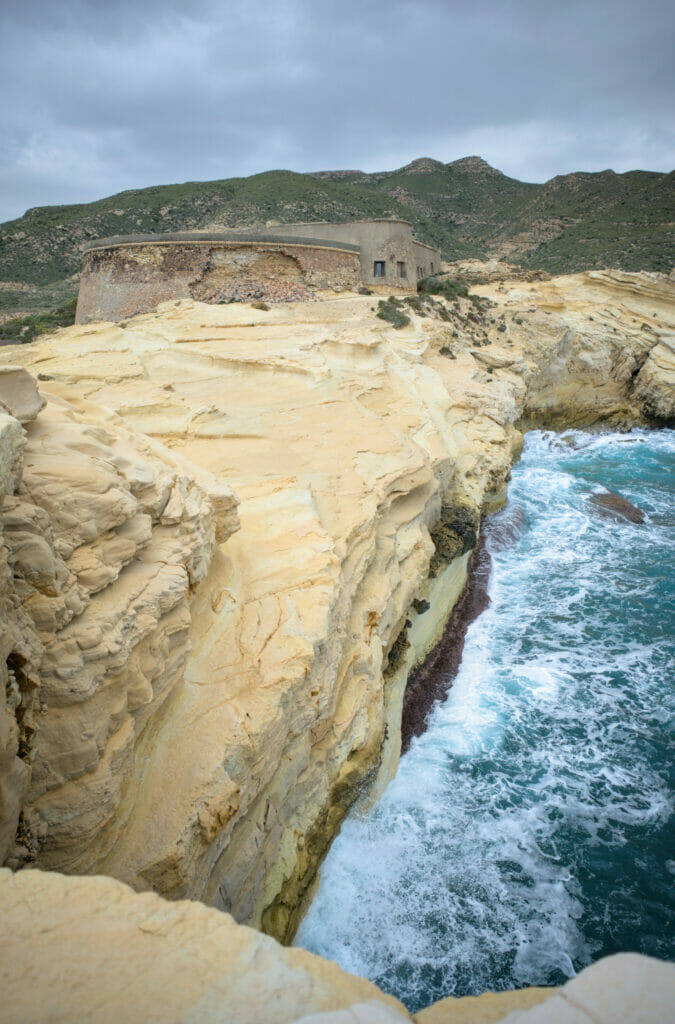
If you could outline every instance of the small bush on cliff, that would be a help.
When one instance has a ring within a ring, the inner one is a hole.
[[[464,281],[458,278],[442,277],[433,276],[421,279],[418,283],[417,288],[418,292],[442,296],[449,300],[455,300],[461,297],[465,298],[469,297],[468,287]]]
[[[0,344],[23,344],[31,342],[39,335],[67,326],[74,324],[77,298],[73,298],[52,312],[10,319],[0,325]]]
[[[407,630],[409,623],[407,623],[398,635],[389,652],[387,663],[384,672],[385,676],[393,674],[401,665],[405,656],[407,649],[411,646],[407,636]]]
[[[430,296],[427,300],[427,304],[430,304],[436,316],[444,322],[452,322],[452,317],[446,306],[442,303],[436,302]]]
[[[443,566],[471,550],[476,544],[478,535],[479,517],[475,509],[462,505],[454,505],[443,503],[438,521],[429,534],[436,548],[430,562],[429,575],[434,578]]]
[[[421,317],[426,317],[427,315],[424,309],[422,302],[418,296],[407,296],[403,301]]]
[[[402,309],[402,304],[393,296],[386,300],[379,300],[378,307],[377,317],[388,322],[397,329],[401,329],[410,323],[410,317],[405,314]]]

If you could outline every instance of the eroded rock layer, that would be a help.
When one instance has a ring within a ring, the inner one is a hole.
[[[40,863],[80,871],[83,857],[105,848],[107,831],[118,809],[140,734],[182,682],[189,648],[190,594],[210,566],[217,532],[224,538],[236,527],[235,502],[230,491],[211,480],[212,502],[196,481],[176,469],[169,452],[107,419],[105,428],[92,407],[85,416],[66,400],[52,394],[44,410],[22,430],[12,416],[4,416],[4,433],[11,447],[2,469],[8,470],[17,451],[13,474],[3,480],[1,535],[4,566],[3,667],[6,674],[3,743],[8,768],[4,775],[2,859],[16,867],[39,856]],[[36,385],[24,370],[23,388]]]
[[[521,437],[517,423],[666,422],[673,414],[673,286],[661,275],[627,275],[616,272],[534,282],[492,283],[476,289],[482,297],[408,305],[411,323],[399,331],[375,317],[372,298],[355,296],[259,311],[243,305],[171,304],[121,325],[88,323],[0,357],[0,365],[20,363],[36,376],[47,406],[23,427],[8,413],[3,436],[5,653],[8,695],[0,739],[8,767],[2,795],[3,854],[14,866],[29,858],[39,866],[77,873],[105,873],[174,898],[198,898],[287,940],[293,933],[316,867],[350,804],[382,764],[385,778],[397,761],[402,693],[408,672],[435,643],[462,588],[481,513],[501,502]],[[231,486],[239,501],[240,530],[236,529]]]
[[[366,980],[346,973],[336,964],[298,949],[285,949],[270,938],[234,922],[230,916],[190,901],[167,902],[153,893],[137,894],[116,880],[101,877],[69,878],[52,872],[28,871],[15,874],[0,868],[0,905],[4,927],[0,933],[0,1022],[29,1021],[35,1024],[118,1024],[332,1024],[494,1024],[503,1020],[512,1024],[615,1024],[620,1021],[660,1024],[670,1019],[675,992],[675,966],[641,956],[623,953],[595,963],[560,989],[535,988],[456,999],[449,996],[411,1018],[404,1006]]]

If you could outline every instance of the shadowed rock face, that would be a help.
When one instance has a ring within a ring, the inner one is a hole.
[[[430,567],[430,572],[435,574],[443,563],[448,563],[472,550],[476,544],[478,534],[479,516],[476,510],[468,506],[442,504],[439,518],[431,533],[431,538],[434,544],[435,550]]]
[[[350,804],[383,762],[383,776],[396,768],[404,681],[439,639],[461,589],[482,510],[503,501],[511,462],[519,450],[518,422],[644,423],[640,378],[660,410],[672,402],[671,372],[662,350],[672,319],[672,294],[660,276],[609,274],[481,286],[482,301],[441,299],[422,316],[410,306],[410,324],[400,331],[378,319],[368,296],[282,306],[263,313],[243,304],[216,306],[186,301],[126,322],[79,325],[0,355],[0,362],[43,374],[47,406],[25,428],[7,414],[1,443],[4,547],[0,593],[8,612],[0,621],[8,701],[1,717],[0,750],[8,765],[2,810],[7,857],[71,872],[102,872],[174,898],[198,898],[290,939],[322,856]],[[231,485],[239,500],[240,531],[236,527]]]
[[[602,518],[618,522],[628,522],[639,524],[644,522],[645,514],[625,498],[613,492],[593,494],[588,500],[595,513]]]
[[[421,735],[425,731],[429,714],[434,705],[445,696],[452,684],[460,666],[468,627],[489,605],[488,586],[490,571],[490,557],[482,537],[478,541],[469,561],[466,587],[453,609],[441,639],[425,660],[409,677],[403,701],[403,710],[401,728],[401,748],[404,753],[409,747],[413,737]]]

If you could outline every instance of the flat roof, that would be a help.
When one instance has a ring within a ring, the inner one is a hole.
[[[412,222],[399,218],[366,218],[348,221],[332,222],[325,221],[303,222],[290,222],[286,225],[278,225],[281,227],[286,226],[291,227],[314,226],[346,226],[354,224],[391,223],[399,223],[412,227]]]
[[[425,248],[430,249],[435,252],[440,252],[441,251],[439,247],[428,244],[430,243],[425,243],[417,239],[413,235],[413,243],[420,246]]]
[[[412,234],[412,222],[399,218],[371,218],[340,222],[329,222],[325,221],[309,222],[293,222],[279,227],[294,227],[314,226],[327,227],[345,227],[356,224],[402,224],[411,228],[411,236],[414,243],[439,253],[441,251],[439,247],[419,240]]]
[[[93,240],[85,245],[84,253],[95,249],[135,244],[157,244],[183,242],[208,244],[214,242],[269,243],[331,248],[360,254],[360,246],[338,240],[306,238],[263,233],[248,233],[233,231],[226,232],[170,232],[154,234],[120,235]]]

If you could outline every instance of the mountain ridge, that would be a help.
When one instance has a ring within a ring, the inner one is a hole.
[[[0,224],[0,314],[49,309],[75,295],[83,247],[95,238],[121,234],[242,227],[280,227],[285,223],[303,221],[336,221],[389,217],[409,220],[418,239],[440,247],[446,260],[498,257],[556,274],[603,267],[669,272],[675,260],[675,172],[631,171],[574,172],[555,176],[544,183],[521,182],[504,174],[476,154],[446,163],[424,155],[395,170],[369,173],[357,169],[302,173],[276,169],[247,177],[130,189],[90,203],[30,208],[22,217]]]

